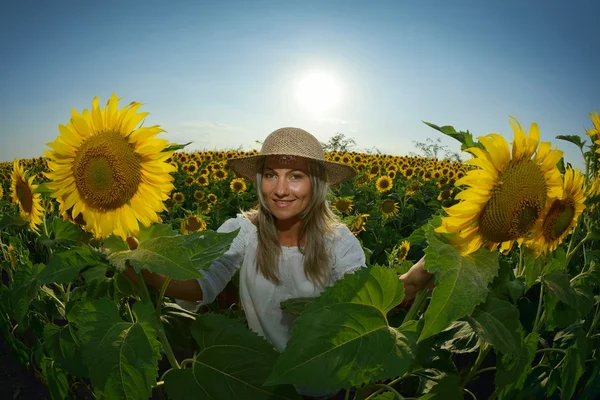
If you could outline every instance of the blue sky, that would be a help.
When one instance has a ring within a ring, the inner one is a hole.
[[[40,156],[58,134],[58,123],[67,124],[71,110],[89,108],[95,95],[103,105],[114,91],[122,100],[122,106],[134,100],[145,104],[141,111],[151,112],[145,124],[159,124],[168,132],[161,135],[173,142],[194,142],[187,149],[251,149],[270,132],[282,126],[303,127],[324,142],[338,131],[355,140],[358,149],[377,148],[384,153],[404,155],[414,152],[413,142],[439,138],[453,150],[460,149],[457,143],[420,122],[426,121],[470,131],[476,136],[497,132],[512,140],[509,115],[514,115],[527,128],[533,120],[539,124],[543,140],[554,142],[574,165],[583,166],[577,147],[554,138],[561,134],[583,134],[592,126],[587,113],[600,110],[598,24],[599,1],[442,1],[139,1],[22,1],[5,2],[0,19],[0,76],[3,84],[0,99],[0,161]],[[296,99],[297,82],[310,71],[323,71],[337,81],[342,93],[338,105],[316,116],[306,111]]]

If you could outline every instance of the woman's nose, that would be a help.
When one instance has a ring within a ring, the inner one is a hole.
[[[288,182],[284,179],[278,179],[277,182],[275,189],[275,192],[278,196],[283,197],[289,194],[289,189]]]

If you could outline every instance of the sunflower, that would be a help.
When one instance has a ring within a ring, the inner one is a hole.
[[[544,254],[555,249],[573,229],[576,225],[579,217],[585,208],[584,203],[586,199],[583,186],[584,181],[584,177],[578,170],[568,169],[565,173],[563,187],[563,195],[559,198],[552,199],[548,201],[542,216],[539,220],[535,230],[536,234],[533,238],[524,242],[527,246],[533,248],[536,252]]]
[[[166,161],[174,152],[165,150],[168,141],[154,137],[163,131],[159,126],[137,127],[148,113],[138,113],[141,103],[133,102],[119,110],[117,96],[113,94],[104,108],[100,109],[97,97],[93,99],[91,111],[85,109],[81,114],[74,110],[67,126],[59,125],[60,134],[55,141],[47,144],[52,150],[46,150],[45,154],[49,157],[47,178],[52,181],[46,184],[53,192],[51,196],[60,200],[60,212],[65,218],[66,210],[71,209],[75,218],[82,214],[88,230],[98,238],[104,238],[114,234],[124,239],[128,236],[135,236],[139,231],[139,223],[146,226],[160,221],[159,213],[167,210],[163,203],[173,188],[173,177],[170,173],[175,171],[174,167]]]
[[[199,186],[207,186],[209,185],[209,181],[208,177],[204,175],[201,175],[197,177],[196,182]]]
[[[215,169],[213,173],[213,179],[217,180],[215,181],[220,181],[224,180],[228,177],[228,173],[226,172],[222,169]],[[219,164],[216,164],[212,167],[215,167]]]
[[[414,169],[409,167],[410,168],[406,168],[403,172],[404,175],[407,179],[413,177],[415,172]]]
[[[398,207],[398,203],[390,199],[386,199],[382,201],[381,206],[381,212],[384,217],[389,217],[393,216],[397,214],[399,209]]]
[[[397,256],[399,264],[405,260],[410,249],[410,242],[406,240],[403,240],[398,250],[398,254]]]
[[[2,199],[4,194],[4,190],[1,184],[0,185],[0,199]]]
[[[204,192],[200,190],[196,190],[194,193],[194,198],[198,201],[202,201],[204,199],[205,195],[205,193]]]
[[[196,162],[192,161],[187,166],[187,173],[191,175],[195,174],[198,170],[198,166]]]
[[[13,203],[18,204],[21,218],[29,223],[30,229],[38,231],[37,225],[42,223],[43,207],[41,204],[41,198],[40,194],[33,191],[39,186],[32,183],[36,175],[32,175],[28,180],[25,173],[16,158],[13,165],[13,170],[11,180],[11,195]]]
[[[352,211],[353,207],[353,201],[351,197],[340,197],[336,199],[336,200],[332,205],[333,208],[339,212],[344,213],[348,213]]]
[[[208,194],[207,198],[209,202],[209,203],[214,204],[217,202],[218,198],[215,194],[211,193],[209,194]]]
[[[197,208],[200,212],[204,214],[208,214],[211,210],[211,204],[205,201],[199,201],[197,207]]]
[[[189,187],[189,186],[193,185],[196,181],[196,179],[192,176],[188,176],[190,175],[186,176],[184,181],[184,185]]]
[[[180,229],[183,234],[187,234],[191,232],[198,232],[203,231],[207,229],[207,225],[205,221],[201,217],[192,215],[186,218],[181,222]]]
[[[514,132],[512,151],[504,138],[496,133],[478,138],[486,149],[474,147],[466,150],[475,156],[466,162],[478,168],[471,170],[455,184],[471,186],[455,197],[461,202],[449,208],[443,208],[450,216],[442,218],[442,225],[436,229],[437,232],[458,234],[450,240],[462,254],[470,254],[485,245],[492,251],[500,245],[503,252],[510,250],[515,241],[522,242],[530,232],[541,215],[548,197],[560,197],[562,193],[561,177],[556,165],[563,155],[561,150],[552,150],[549,142],[539,142],[540,136],[537,124],[533,123],[528,136],[517,120],[512,117],[516,124],[510,122]]]
[[[444,189],[446,190],[441,190],[437,198],[437,200],[444,201],[448,200],[452,198],[452,189]]]
[[[185,196],[183,193],[179,192],[175,192],[172,196],[172,200],[176,203],[183,203],[185,200]]]
[[[381,193],[391,190],[391,189],[393,185],[392,180],[387,176],[382,176],[377,179],[376,184],[376,190]]]
[[[235,178],[237,179],[233,179],[230,183],[230,189],[235,192],[240,193],[246,191],[247,187],[247,186],[243,179],[239,178]]]
[[[356,235],[357,235],[362,231],[366,231],[366,224],[367,220],[370,215],[371,214],[361,214],[357,216],[356,217],[352,222],[349,227],[350,231]]]

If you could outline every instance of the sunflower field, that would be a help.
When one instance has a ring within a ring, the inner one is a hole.
[[[133,102],[121,108],[114,94],[103,108],[95,97],[91,108],[73,112],[43,157],[0,163],[0,269],[0,326],[5,341],[23,363],[46,384],[53,399],[86,398],[129,399],[301,399],[293,385],[335,392],[347,399],[594,399],[600,397],[600,209],[600,115],[592,112],[589,142],[576,135],[556,137],[563,144],[580,148],[585,167],[582,172],[563,162],[562,151],[553,143],[541,141],[537,124],[525,129],[511,116],[512,141],[494,133],[474,139],[470,133],[428,123],[434,129],[456,139],[471,157],[465,162],[351,152],[327,152],[326,158],[353,166],[359,172],[355,179],[330,189],[331,208],[363,244],[368,266],[345,276],[314,299],[291,299],[281,304],[283,312],[296,316],[292,335],[283,354],[247,327],[239,302],[236,276],[214,303],[194,311],[164,294],[169,281],[196,278],[227,250],[238,232],[216,233],[220,224],[257,204],[254,183],[235,177],[225,161],[257,152],[228,151],[185,152],[185,145],[169,143],[159,126],[144,127],[140,103]],[[412,304],[403,304],[404,286],[398,278],[423,256],[434,287],[421,290]],[[159,292],[125,276],[130,266],[140,278],[144,269],[169,277]]]

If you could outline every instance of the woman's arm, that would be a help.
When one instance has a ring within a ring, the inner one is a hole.
[[[410,268],[406,273],[402,274],[399,278],[404,284],[405,296],[404,294],[403,302],[408,302],[413,300],[418,292],[429,284],[433,275],[428,272],[424,269],[425,258],[423,256],[419,261]],[[433,281],[432,283],[427,287],[432,287]]]

